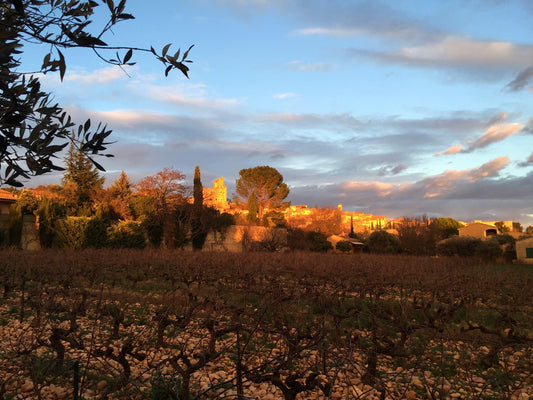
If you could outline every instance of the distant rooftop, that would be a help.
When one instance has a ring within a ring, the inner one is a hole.
[[[7,200],[16,201],[16,199],[11,192],[1,189],[0,190],[0,200]]]

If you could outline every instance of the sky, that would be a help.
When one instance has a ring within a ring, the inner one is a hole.
[[[112,183],[123,169],[134,183],[169,166],[184,172],[191,185],[195,166],[200,166],[204,186],[210,187],[214,179],[224,175],[230,198],[240,169],[269,164],[281,173],[290,189],[289,201],[314,207],[343,205],[344,209],[395,218],[410,216],[450,217],[464,221],[512,220],[533,226],[533,0],[397,0],[393,1],[323,0],[128,0],[126,9],[137,18],[115,27],[104,39],[108,44],[160,49],[172,42],[169,53],[195,44],[188,57],[193,60],[188,80],[176,71],[164,77],[164,67],[153,58],[136,50],[133,57],[137,64],[126,71],[110,66],[85,49],[65,52],[68,70],[62,83],[54,73],[43,76],[43,85],[77,121],[101,121],[113,130],[111,151],[116,157],[97,160],[104,165],[107,185]],[[40,61],[46,49],[33,48],[25,54],[27,64]],[[27,186],[59,182],[61,176],[52,174],[27,182]]]

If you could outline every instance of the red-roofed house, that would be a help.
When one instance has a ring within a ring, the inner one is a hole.
[[[12,204],[15,203],[16,199],[12,193],[8,191],[1,189],[0,190],[0,214],[9,214],[9,211]]]

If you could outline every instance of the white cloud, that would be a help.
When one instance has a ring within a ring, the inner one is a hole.
[[[295,33],[299,35],[319,35],[338,36],[342,37],[343,36],[350,36],[357,35],[362,33],[362,31],[357,29],[341,28],[332,28],[316,27],[308,28],[296,30]]]
[[[289,67],[296,70],[303,72],[314,71],[327,71],[332,69],[335,67],[331,64],[326,62],[314,62],[304,63],[297,60],[289,62]]]
[[[241,100],[235,99],[218,99],[208,97],[205,92],[204,85],[188,85],[184,85],[164,86],[146,85],[144,89],[146,96],[154,100],[166,103],[175,104],[182,106],[194,108],[217,109],[232,107],[242,102]]]
[[[533,59],[533,45],[517,45],[512,43],[500,41],[478,41],[459,36],[446,36],[437,41],[429,42],[422,45],[404,47],[396,51],[387,53],[377,53],[376,55],[381,58],[417,65],[475,66],[480,67],[530,66]]]
[[[116,66],[115,66],[105,68],[96,70],[90,73],[84,72],[67,72],[64,80],[67,82],[77,82],[85,84],[100,84],[107,83],[119,80],[124,80],[129,78],[128,75],[135,68],[126,66],[122,69]]]
[[[273,98],[278,99],[284,99],[297,97],[298,96],[294,93],[290,92],[286,93],[283,93],[275,94],[274,93]]]
[[[137,127],[141,124],[145,126],[148,125],[154,126],[171,124],[176,119],[169,114],[165,114],[140,110],[114,110],[112,111],[92,111],[91,113],[99,119],[106,121],[116,127],[129,128]]]

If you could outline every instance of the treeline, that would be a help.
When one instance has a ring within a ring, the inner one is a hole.
[[[0,227],[0,245],[21,246],[22,228],[24,215],[34,215],[38,221],[40,247],[45,248],[141,248],[150,247],[183,248],[189,245],[198,250],[202,249],[209,231],[223,237],[229,226],[235,224],[288,229],[286,238],[280,244],[280,235],[273,234],[252,246],[243,245],[243,250],[278,251],[282,248],[307,251],[324,252],[334,249],[341,252],[352,252],[356,241],[366,252],[393,254],[478,256],[489,259],[494,259],[503,255],[508,262],[515,258],[515,237],[505,233],[486,240],[458,237],[459,222],[451,218],[410,217],[362,232],[355,232],[353,218],[350,233],[342,222],[342,210],[325,207],[312,209],[309,215],[293,216],[287,219],[283,212],[290,203],[284,201],[288,194],[288,189],[281,174],[274,168],[263,166],[241,170],[237,182],[237,193],[234,199],[237,210],[234,214],[221,213],[216,209],[205,205],[199,166],[195,170],[193,189],[183,185],[185,175],[173,168],[166,168],[133,184],[124,171],[107,190],[103,188],[104,179],[86,156],[71,146],[66,158],[66,168],[61,185],[50,185],[17,192],[18,199],[11,209],[8,223]],[[333,235],[349,236],[349,240],[333,241],[334,245],[327,239]]]
[[[394,225],[398,235],[382,230],[377,230],[369,234],[362,234],[350,235],[366,244],[369,251],[373,253],[394,254],[402,253],[411,255],[426,256],[433,256],[437,255],[448,256],[477,257],[492,260],[503,256],[508,263],[516,258],[515,245],[516,239],[508,233],[499,234],[485,240],[467,236],[459,236],[458,228],[462,225],[457,221],[451,218],[440,218],[430,219],[425,216],[418,217],[404,218],[402,222]]]
[[[0,244],[20,247],[24,215],[33,215],[38,221],[39,241],[42,248],[143,248],[147,246],[156,247],[184,247],[192,243],[194,248],[201,248],[208,231],[222,232],[235,221],[232,216],[203,205],[202,191],[199,169],[195,181],[195,202],[189,203],[187,189],[182,183],[186,176],[172,168],[167,168],[151,176],[146,177],[136,184],[132,184],[124,171],[108,189],[103,188],[104,180],[85,155],[71,147],[66,159],[66,169],[61,185],[51,185],[31,190],[19,191],[17,201],[12,205],[7,226],[0,230]]]

